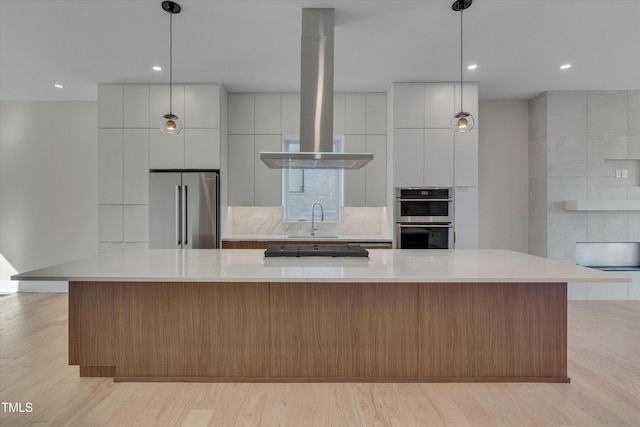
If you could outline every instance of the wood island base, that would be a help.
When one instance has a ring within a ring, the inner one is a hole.
[[[262,283],[210,282],[89,282],[71,281],[69,287],[69,364],[80,366],[80,376],[112,377],[117,381],[308,382],[344,381],[356,382],[570,382],[567,373],[567,283],[376,283],[282,282]]]

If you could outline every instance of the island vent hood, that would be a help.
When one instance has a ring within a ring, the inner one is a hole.
[[[359,169],[373,159],[373,153],[353,153],[333,152],[333,124],[334,20],[335,10],[331,8],[302,8],[301,70],[300,119],[300,152],[260,152],[260,158],[270,168],[276,169],[299,168],[320,169]]]

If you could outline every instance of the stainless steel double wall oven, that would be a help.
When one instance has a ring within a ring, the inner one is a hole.
[[[453,220],[453,189],[446,187],[396,187],[395,192],[395,213],[396,249],[452,249],[454,241]]]

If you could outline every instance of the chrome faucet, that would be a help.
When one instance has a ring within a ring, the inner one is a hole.
[[[315,225],[315,218],[314,213],[315,215],[315,209],[316,205],[319,205],[321,209],[321,221],[324,221],[324,212],[322,204],[318,201],[317,201],[313,203],[312,208],[312,212],[311,231],[310,235],[313,236],[315,235],[315,230],[316,232],[317,228]]]

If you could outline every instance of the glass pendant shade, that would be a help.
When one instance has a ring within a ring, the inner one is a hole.
[[[160,128],[163,133],[168,134],[179,134],[182,129],[182,124],[179,118],[175,115],[170,113],[171,114],[164,114],[160,120]]]
[[[475,119],[470,113],[464,112],[460,112],[453,117],[451,121],[451,128],[454,133],[465,133],[471,131],[474,127],[475,123]]]

